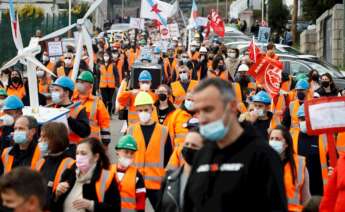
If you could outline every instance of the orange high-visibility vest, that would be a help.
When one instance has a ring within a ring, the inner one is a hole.
[[[328,177],[327,152],[328,152],[327,146],[328,140],[327,141],[327,136],[326,134],[322,134],[320,135],[319,136],[319,142],[318,140],[319,148],[319,153],[321,170],[322,174],[323,183],[324,187],[327,183]],[[290,132],[292,136],[293,140],[294,151],[297,153],[298,153],[298,147],[299,129],[291,129]]]
[[[176,81],[172,83],[171,82],[172,93],[175,99],[174,102],[176,108],[177,108],[181,105],[185,98],[186,94],[187,93],[190,92],[197,86],[198,82],[199,81],[194,80],[190,80],[189,85],[187,89],[187,92],[184,89],[180,81]]]
[[[83,108],[84,108],[80,103],[76,103],[70,108],[68,109],[70,109],[69,116],[70,117],[74,118],[75,119]],[[83,138],[80,137],[71,130],[70,129],[69,135],[69,139],[70,143],[79,144],[80,142]]]
[[[291,82],[292,84],[291,76],[289,76],[289,80],[286,81],[281,84],[281,89],[285,91],[285,92],[289,92],[291,88]]]
[[[148,146],[146,148],[145,140],[141,128],[140,124],[136,124],[128,128],[128,134],[133,136],[137,142],[138,148],[135,154],[134,162],[134,166],[137,167],[140,172],[143,176],[145,182],[145,186],[147,189],[160,190],[162,180],[165,175],[164,162],[164,156],[165,144],[167,140],[168,135],[168,131],[166,127],[156,122],[155,128],[151,136]]]
[[[123,79],[123,70],[124,60],[125,59],[121,58],[117,61],[116,62],[116,66],[118,73],[119,78],[119,82],[121,82]]]
[[[184,163],[185,162],[182,156],[182,153],[183,145],[179,145],[174,148],[174,150],[169,159],[169,161],[166,167],[166,170],[174,170],[182,166]]]
[[[207,63],[207,67],[208,69],[212,69],[212,66],[213,60],[208,60]]]
[[[129,70],[131,67],[134,63],[136,58],[136,55],[133,49],[131,47],[131,49],[127,51],[128,63]]]
[[[180,108],[178,108],[173,112],[172,116],[169,121],[167,125],[169,132],[169,134],[172,144],[176,147],[183,144],[184,142],[185,137],[188,132],[188,129],[183,126],[188,120],[192,118],[192,115],[185,111]]]
[[[46,66],[50,71],[53,71],[55,67],[55,63],[49,62],[48,63]]]
[[[100,67],[100,80],[99,87],[102,88],[115,88],[116,86],[115,78],[113,70],[113,64],[109,64],[107,68],[103,63]]]
[[[3,169],[3,174],[10,172],[12,169],[13,164],[14,160],[14,156],[12,155],[10,155],[10,151],[11,151],[13,147],[8,147],[4,149],[2,153],[1,158],[3,165],[4,171]],[[30,168],[34,170],[38,161],[41,157],[41,152],[37,144],[33,155],[32,157],[31,164]]]
[[[66,76],[65,70],[63,66],[62,66],[58,68],[57,69],[57,76],[58,78],[64,76]],[[70,78],[72,77],[73,69],[71,69],[68,75],[69,79]]]
[[[243,102],[242,97],[242,93],[240,84],[237,82],[236,82],[232,83],[232,84],[235,95],[235,97],[238,102],[238,110],[240,113],[244,113],[247,112],[247,109],[244,103]]]
[[[290,102],[289,106],[289,110],[291,119],[291,127],[289,128],[299,128],[299,123],[298,114],[297,116],[298,109],[300,105],[299,100],[295,100],[291,102]]]
[[[345,152],[345,132],[340,132],[339,134],[338,132],[336,143],[336,147],[339,154],[344,154]]]
[[[119,187],[121,199],[121,205],[122,211],[136,211],[136,184],[137,168],[133,167],[134,166],[129,166],[126,171],[121,181],[119,181]]]
[[[20,86],[17,88],[16,88],[12,86],[9,87],[8,86],[6,91],[8,96],[12,96],[14,95],[21,99],[25,96],[26,92],[25,93],[25,88],[24,86]]]
[[[171,68],[170,62],[168,58],[164,58],[163,61],[164,76],[165,82],[169,82],[171,80],[170,77],[172,76],[172,72],[173,70]]]
[[[193,56],[191,52],[189,54],[190,59],[193,60],[198,60],[199,58],[200,53],[197,51],[195,52],[194,52]]]
[[[97,198],[99,203],[102,203],[104,200],[105,194],[106,192],[109,188],[112,182],[115,178],[115,172],[112,167],[109,170],[103,169],[100,176],[95,185]]]
[[[278,99],[276,104],[275,106],[274,101],[272,101],[271,106],[271,110],[273,114],[272,120],[271,118],[270,128],[273,129],[277,126],[280,125],[283,118],[283,114],[286,109],[286,102],[285,95],[283,94],[279,94]]]
[[[75,161],[73,158],[67,157],[60,162],[60,164],[57,170],[56,169],[55,177],[53,182],[52,191],[55,192],[59,183],[60,183],[62,175],[65,170],[70,168],[74,165]],[[45,160],[46,159],[42,158],[37,162],[35,169],[36,170],[40,172],[45,162]]]
[[[296,167],[296,173],[297,175],[295,181],[295,185],[293,182],[293,176],[292,174],[293,172],[291,168],[290,163],[286,163],[284,167],[284,182],[286,195],[288,203],[288,211],[295,212],[297,212],[302,211],[303,207],[302,202],[302,190],[304,185],[305,177],[306,164],[305,157],[299,156],[295,153],[294,158],[294,159]]]
[[[212,71],[209,70],[207,73],[207,78],[217,78],[217,77],[226,81],[230,80],[229,79],[229,72],[225,70],[221,72],[220,71],[218,75],[216,72]]]

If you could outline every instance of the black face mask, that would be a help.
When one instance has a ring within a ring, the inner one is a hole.
[[[319,76],[317,74],[313,74],[311,77],[312,80],[314,81],[318,81],[319,80]]]
[[[14,83],[19,83],[20,82],[20,78],[18,77],[13,77],[12,80]]]
[[[159,94],[159,100],[161,101],[165,101],[167,99],[167,95],[163,94]]]
[[[225,69],[224,65],[219,65],[218,68],[219,71],[223,71]]]
[[[186,147],[183,147],[182,152],[181,152],[184,159],[187,163],[187,164],[192,165],[196,154],[198,151],[198,150]]]
[[[239,76],[238,81],[242,88],[244,85],[244,87],[248,87],[247,86],[249,82],[249,78],[245,75],[241,75],[243,76]]]
[[[300,99],[300,101],[304,100],[305,96],[305,93],[302,91],[297,91],[297,97],[299,101]]]
[[[329,87],[330,83],[329,81],[322,81],[321,83],[322,87],[326,88]]]

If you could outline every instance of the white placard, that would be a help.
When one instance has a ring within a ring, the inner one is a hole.
[[[345,126],[345,102],[341,101],[337,102],[331,102],[321,103],[309,106],[309,117],[311,125],[311,129],[314,130],[343,127]]]
[[[61,56],[63,55],[63,51],[62,42],[60,41],[55,41],[51,42],[48,42],[48,54],[50,57],[54,57]]]
[[[172,38],[175,37],[179,38],[180,36],[179,28],[177,23],[172,23],[174,24],[170,24],[169,23],[168,28],[170,35]]]
[[[258,37],[258,41],[264,43],[268,43],[270,36],[270,34],[271,28],[267,27],[260,27],[259,30]]]
[[[140,18],[135,18],[131,17],[130,19],[130,23],[129,24],[131,28],[140,29],[144,29],[145,20]]]
[[[53,108],[40,106],[39,108],[39,112],[37,113],[33,113],[32,108],[27,106],[23,108],[23,114],[26,115],[33,116],[37,120],[39,124],[44,124],[51,121],[56,121],[60,122],[67,123],[67,115],[69,111],[69,109],[63,108]]]

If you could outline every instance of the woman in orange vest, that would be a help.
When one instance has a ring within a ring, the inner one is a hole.
[[[231,77],[225,66],[225,64],[224,60],[222,56],[216,56],[213,61],[212,65],[212,69],[209,69],[207,75],[208,78],[213,78],[218,77],[224,80],[228,81],[232,78]]]
[[[25,95],[25,90],[23,80],[21,75],[19,71],[17,70],[12,70],[9,75],[9,78],[7,87],[6,91],[9,97],[10,96],[15,95],[19,98],[22,99]]]
[[[117,68],[112,61],[111,57],[109,53],[110,52],[104,52],[102,65],[101,63],[100,66],[100,78],[99,87],[101,91],[102,99],[104,103],[108,110],[109,114],[112,114],[113,105],[112,100],[113,96],[115,92],[116,85],[120,84],[119,83],[119,77]]]
[[[284,179],[285,189],[288,205],[288,212],[299,212],[303,210],[303,206],[308,202],[311,197],[309,186],[309,176],[308,171],[306,167],[306,159],[302,156],[297,155],[294,151],[292,138],[289,132],[283,126],[278,126],[270,132],[269,139],[269,143],[272,148],[279,154],[283,163],[284,171]]]
[[[47,183],[48,190],[46,199],[45,210],[49,210],[52,206],[53,202],[53,194],[55,191],[64,171],[72,166],[75,162],[73,158],[68,155],[66,151],[69,146],[68,131],[65,124],[57,122],[50,122],[42,126],[38,146],[43,156],[37,163],[35,169],[40,172]]]
[[[117,144],[115,148],[117,157],[118,158],[117,163],[115,166],[116,170],[116,175],[119,183],[119,187],[121,198],[121,205],[122,211],[145,211],[146,190],[143,177],[137,169],[132,165],[137,149],[137,145],[135,140],[131,135],[126,135],[121,137]]]
[[[96,212],[111,211],[120,211],[121,200],[117,182],[114,170],[110,165],[109,159],[101,142],[95,138],[87,138],[80,143],[77,147],[76,154],[76,164],[64,172],[55,192],[55,198],[56,202],[53,207],[52,211],[70,211],[72,208],[75,211],[92,211]]]

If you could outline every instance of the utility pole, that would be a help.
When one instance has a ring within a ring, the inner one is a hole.
[[[293,7],[292,22],[291,29],[293,44],[295,45],[297,41],[297,26],[298,10],[298,0],[294,0],[293,3]]]
[[[122,0],[122,19],[124,16],[124,0]]]

